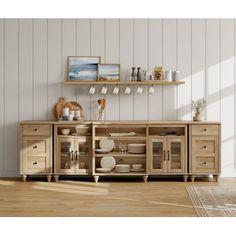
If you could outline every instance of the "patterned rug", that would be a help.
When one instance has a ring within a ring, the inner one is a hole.
[[[196,210],[198,214],[198,216],[205,217],[236,217],[236,186],[230,185],[232,186],[194,186],[186,187],[186,189]]]

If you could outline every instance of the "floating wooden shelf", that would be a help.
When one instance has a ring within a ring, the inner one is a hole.
[[[167,81],[140,81],[142,82],[134,81],[119,81],[115,82],[107,81],[65,81],[64,84],[77,85],[133,85],[131,84],[136,85],[176,85],[183,84],[186,82],[182,81],[171,82]]]

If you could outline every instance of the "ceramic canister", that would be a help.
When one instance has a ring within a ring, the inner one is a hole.
[[[165,80],[169,82],[173,81],[172,80],[172,71],[166,71],[165,74]]]

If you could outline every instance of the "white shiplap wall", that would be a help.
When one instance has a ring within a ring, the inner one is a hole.
[[[80,55],[88,55],[101,56],[102,62],[121,63],[121,76],[124,80],[129,74],[132,66],[140,66],[144,69],[151,69],[157,65],[162,65],[168,70],[180,69],[180,77],[186,84],[179,86],[156,86],[155,94],[148,95],[148,87],[143,87],[144,90],[142,96],[135,93],[124,95],[125,86],[121,86],[121,94],[117,96],[112,95],[112,86],[106,96],[107,104],[105,116],[107,120],[135,120],[188,119],[192,118],[190,103],[191,99],[205,97],[208,105],[204,116],[209,120],[222,120],[222,171],[224,176],[236,176],[235,148],[236,144],[235,106],[236,98],[235,68],[236,64],[235,57],[235,19],[177,19],[58,19],[0,19],[0,176],[18,176],[18,122],[27,119],[53,119],[53,107],[61,95],[66,96],[68,100],[78,100],[82,105],[86,115],[86,119],[96,119],[96,102],[100,95],[98,90],[94,96],[88,95],[89,86],[70,86],[61,84],[67,77],[67,56]],[[136,89],[137,85],[131,88]]]

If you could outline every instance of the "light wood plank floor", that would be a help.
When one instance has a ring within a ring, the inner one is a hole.
[[[211,181],[209,182],[205,179],[201,179],[194,183],[183,183],[180,179],[164,181],[163,179],[152,180],[145,184],[141,181],[134,180],[126,181],[124,179],[118,180],[103,180],[96,184],[91,181],[67,180],[48,183],[46,181],[30,180],[25,183],[18,179],[0,179],[0,216],[197,216],[190,199],[185,189],[185,186],[194,185],[208,186],[211,185],[223,185],[236,183],[236,179],[230,178],[221,178],[218,183]]]

